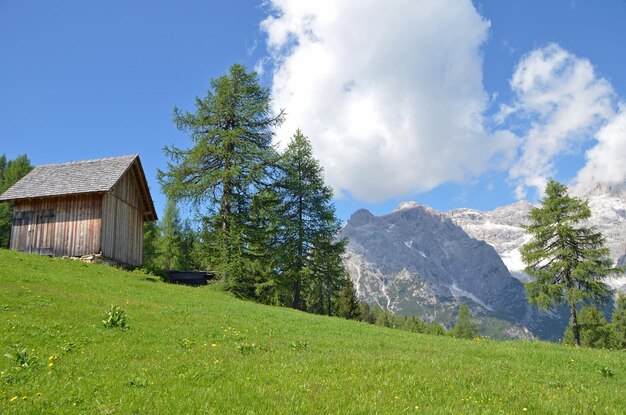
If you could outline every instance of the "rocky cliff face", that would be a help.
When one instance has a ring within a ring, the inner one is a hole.
[[[404,204],[401,208],[390,214],[378,217],[365,210],[356,211],[343,229],[340,236],[349,240],[346,264],[361,299],[371,303],[376,303],[397,313],[407,315],[419,315],[429,321],[438,320],[449,326],[453,324],[460,301],[467,301],[478,318],[485,322],[492,320],[508,323],[506,329],[512,337],[530,337],[532,333],[541,337],[553,339],[562,334],[566,321],[561,314],[541,313],[527,303],[522,283],[511,276],[505,264],[493,247],[484,241],[471,237],[447,216],[427,207],[414,204]],[[511,233],[517,233],[511,224]],[[501,232],[508,231],[502,226]]]
[[[453,222],[463,228],[468,234],[474,238],[482,240],[494,247],[513,276],[523,281],[528,280],[528,276],[523,273],[524,265],[521,260],[520,247],[531,239],[520,225],[527,223],[527,217],[532,205],[528,202],[522,201],[510,205],[498,208],[492,211],[483,212],[470,209],[458,209],[445,213]],[[599,186],[591,191],[580,195],[589,201],[592,216],[588,224],[594,226],[604,234],[611,258],[619,266],[626,265],[626,192],[620,187],[611,188]],[[626,276],[622,275],[606,280],[607,284],[614,289],[626,292]]]
[[[528,281],[528,277],[523,271],[525,267],[521,259],[520,249],[522,245],[530,241],[530,237],[521,226],[526,223],[532,205],[526,201],[522,201],[487,212],[464,208],[445,213],[453,222],[461,227],[472,237],[486,242],[494,247],[512,275],[522,281]]]

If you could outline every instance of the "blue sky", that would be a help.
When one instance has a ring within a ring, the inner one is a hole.
[[[138,153],[142,160],[159,214],[165,205],[155,173],[167,165],[162,149],[166,145],[188,146],[189,142],[171,123],[172,107],[192,110],[194,96],[205,94],[211,79],[224,74],[230,65],[237,62],[260,71],[262,84],[273,89],[276,105],[287,109],[288,123],[279,135],[283,143],[297,125],[309,136],[337,194],[336,204],[340,217],[346,220],[353,211],[364,206],[379,215],[388,212],[402,200],[415,200],[443,211],[463,206],[488,210],[523,197],[536,200],[541,181],[549,176],[579,185],[599,180],[623,182],[620,147],[624,142],[622,102],[626,96],[626,24],[626,1],[566,1],[448,0],[438,10],[410,1],[391,2],[384,9],[372,1],[319,2],[259,1],[105,1],[0,1],[0,152],[11,158],[26,153],[35,165]]]

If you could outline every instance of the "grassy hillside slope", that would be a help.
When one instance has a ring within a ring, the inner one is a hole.
[[[118,270],[104,265],[91,265],[0,250],[0,354],[8,353],[12,344],[21,343],[38,362],[28,368],[18,368],[13,360],[0,356],[0,413],[180,414],[292,414],[511,413],[562,414],[593,413],[623,414],[626,406],[626,352],[577,349],[540,342],[494,342],[481,340],[465,341],[451,338],[421,335],[237,300],[213,287],[191,288],[150,281],[145,274]],[[112,303],[127,311],[129,329],[104,329],[100,320]]]

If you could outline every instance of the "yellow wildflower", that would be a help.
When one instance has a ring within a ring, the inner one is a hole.
[[[15,396],[11,398],[10,401],[13,402],[18,399],[18,396]]]
[[[51,362],[49,364],[48,362],[48,367],[51,367],[55,364]]]
[[[217,344],[213,343],[211,346],[213,347],[217,347]]]

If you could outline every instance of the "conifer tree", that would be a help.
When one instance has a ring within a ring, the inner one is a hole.
[[[456,322],[454,327],[452,331],[452,335],[456,338],[472,339],[476,337],[478,333],[478,326],[473,320],[472,316],[467,303],[463,302],[460,306]]]
[[[620,271],[612,267],[612,262],[608,257],[609,251],[604,246],[604,237],[592,227],[584,226],[584,222],[592,215],[586,201],[568,195],[566,186],[552,180],[546,186],[546,195],[539,206],[530,210],[530,224],[525,228],[534,239],[522,247],[521,251],[526,273],[534,279],[525,284],[528,300],[533,304],[545,309],[564,303],[570,308],[570,323],[575,344],[580,346],[580,337],[576,305],[584,301],[604,301],[609,297],[610,291],[602,281],[609,275]]]
[[[165,270],[181,270],[186,269],[187,265],[184,241],[183,227],[181,222],[180,213],[175,200],[168,197],[164,214],[160,224],[161,231],[161,235],[159,247],[161,267]]]
[[[149,271],[155,273],[160,274],[162,270],[160,262],[160,245],[161,231],[157,221],[144,222],[143,245],[143,266]]]
[[[271,114],[269,89],[260,86],[255,72],[247,72],[244,66],[237,64],[230,66],[227,75],[211,80],[211,89],[204,98],[196,98],[196,112],[184,112],[174,108],[174,122],[179,130],[189,133],[193,146],[184,150],[173,146],[163,149],[170,160],[167,171],[159,171],[159,179],[166,194],[175,200],[184,199],[192,202],[203,216],[204,244],[209,251],[208,260],[225,280],[228,288],[242,295],[249,287],[242,288],[246,278],[246,268],[243,264],[246,256],[247,220],[252,197],[266,182],[268,169],[275,160],[275,153],[272,147],[273,128],[281,124],[284,118],[283,112],[276,115]]]
[[[345,285],[343,290],[337,302],[337,314],[341,317],[348,319],[360,319],[361,315],[360,305],[356,296],[356,291],[353,283],[349,277],[345,277]]]
[[[605,318],[596,306],[584,305],[578,314],[578,322],[580,338],[580,345],[585,347],[596,348],[609,348],[613,347],[614,343],[613,333]],[[563,343],[572,345],[575,344],[571,323],[567,328],[564,334]]]
[[[254,297],[259,301],[266,304],[281,305],[287,304],[289,295],[289,287],[282,282],[277,268],[279,245],[278,241],[280,226],[280,219],[277,212],[279,201],[275,189],[268,188],[255,195],[251,206],[249,219],[250,227],[248,241],[248,249],[250,261],[250,273],[254,287]]]
[[[375,324],[376,322],[376,316],[372,311],[371,307],[365,302],[361,302],[360,305],[360,309],[361,321],[365,322],[369,324]]]
[[[306,137],[298,130],[293,137],[282,156],[280,165],[281,175],[276,185],[279,200],[278,215],[281,221],[280,231],[278,235],[278,253],[279,259],[277,265],[282,277],[291,289],[291,307],[305,310],[304,293],[314,285],[335,291],[340,285],[333,282],[343,280],[345,273],[341,261],[344,243],[332,241],[340,227],[332,202],[332,189],[324,184],[323,171],[318,161],[314,158],[311,145]],[[328,299],[332,298],[333,292],[322,294]]]
[[[336,242],[328,238],[331,236],[328,234],[314,242],[307,269],[304,291],[309,311],[319,314],[335,315],[337,300],[344,286],[345,272],[343,260],[343,255],[345,251],[345,240]]]
[[[416,316],[411,316],[413,317],[408,318],[406,324],[406,330],[413,332],[422,333],[426,332],[426,323],[420,317]]]
[[[389,328],[393,327],[393,316],[390,310],[385,308],[384,310],[382,307],[378,307],[377,312],[376,325]]]
[[[445,336],[447,333],[446,329],[444,328],[442,324],[436,321],[434,321],[430,323],[426,323],[424,334],[436,335]]]
[[[612,315],[612,321],[611,325],[615,336],[616,346],[617,347],[622,349],[626,349],[626,294],[620,293],[618,296],[616,303],[615,308]]]
[[[26,155],[21,155],[12,160],[8,160],[4,154],[0,156],[0,194],[4,193],[8,189],[33,169],[29,159]],[[13,216],[11,206],[7,201],[0,203],[0,248],[8,248],[9,246]]]

